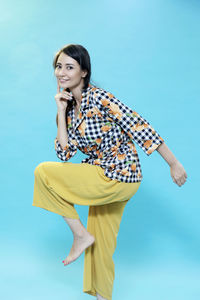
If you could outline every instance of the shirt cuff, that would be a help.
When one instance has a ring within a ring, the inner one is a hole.
[[[63,152],[67,150],[68,150],[69,146],[68,142],[64,148],[62,148],[60,143],[57,138],[57,136],[54,141],[55,146],[55,150],[58,150]]]
[[[164,142],[164,139],[160,136],[157,140],[157,141],[152,143],[152,141],[150,140],[148,140],[144,143],[145,151],[148,156],[152,154],[157,148],[160,145]]]

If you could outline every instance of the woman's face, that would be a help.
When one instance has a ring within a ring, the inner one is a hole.
[[[55,71],[55,76],[56,76],[59,83],[60,87],[64,89],[68,88],[71,90],[78,87],[82,88],[82,87],[84,83],[84,78],[87,74],[87,72],[81,70],[80,66],[76,60],[62,52],[59,56],[56,64]]]

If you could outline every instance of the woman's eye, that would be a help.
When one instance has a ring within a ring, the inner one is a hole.
[[[73,67],[71,66],[67,66],[66,69],[69,70],[73,69]],[[60,68],[61,66],[60,65],[56,65],[56,68]]]

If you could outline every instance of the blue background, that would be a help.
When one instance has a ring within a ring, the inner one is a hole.
[[[184,167],[188,176],[187,182],[181,188],[172,181],[168,165],[156,150],[149,158],[136,143],[142,167],[143,180],[138,192],[127,205],[123,215],[114,256],[116,274],[112,299],[161,300],[177,300],[200,299],[200,236],[199,211],[200,207],[198,186],[199,182],[199,98],[200,92],[199,81],[200,59],[200,2],[196,0],[152,0],[128,1],[109,0],[93,1],[86,0],[54,1],[17,1],[5,1],[1,3],[0,29],[1,37],[1,127],[2,131],[1,144],[1,208],[0,287],[1,299],[40,300],[70,299],[68,300],[92,299],[92,296],[82,293],[84,255],[71,265],[64,267],[62,261],[69,253],[73,240],[72,233],[61,216],[32,206],[34,178],[34,169],[41,161],[59,161],[54,151],[54,141],[57,131],[55,122],[56,108],[54,97],[56,93],[56,82],[53,72],[52,62],[55,53],[65,44],[74,43],[81,44],[87,48],[91,57],[93,83],[111,92],[124,103],[138,112],[153,126],[164,139],[167,145]],[[88,207],[75,206],[82,221],[86,226]],[[85,156],[79,152],[71,161],[80,162]]]

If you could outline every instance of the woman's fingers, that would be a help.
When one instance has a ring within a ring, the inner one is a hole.
[[[182,179],[177,180],[177,184],[180,186],[184,184],[186,180],[184,178],[180,178]]]
[[[71,94],[68,92],[67,92],[61,91],[63,92],[58,92],[55,96],[56,99],[61,100],[71,100],[72,98]],[[57,88],[57,92],[59,89],[59,85]]]
[[[187,174],[184,169],[182,165],[178,162],[176,162],[178,163],[172,166],[174,167],[171,167],[171,175],[174,182],[175,183],[180,186],[184,184],[186,182]]]
[[[67,93],[61,93],[60,96],[60,100],[63,101],[68,101],[72,99],[71,95],[70,95]]]
[[[58,80],[57,81],[57,93],[60,93],[60,86]]]
[[[64,92],[63,90],[62,95],[65,95],[67,98],[72,99],[71,93],[67,92]]]
[[[186,181],[186,180],[185,176],[181,176],[183,177],[176,179],[176,183],[180,186],[184,184]]]
[[[63,89],[62,91],[58,80],[57,81],[57,94],[55,95],[55,99],[57,107],[60,111],[60,109],[62,110],[66,109],[68,105],[68,102],[70,99],[71,101],[73,96],[72,93],[65,90]]]

